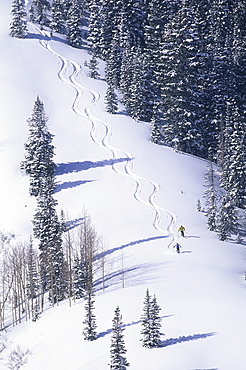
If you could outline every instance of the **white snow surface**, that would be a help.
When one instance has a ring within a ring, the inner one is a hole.
[[[62,208],[72,221],[81,217],[83,208],[87,210],[98,233],[103,239],[107,252],[107,267],[110,274],[115,274],[114,280],[109,280],[105,292],[98,286],[95,299],[95,312],[99,337],[95,342],[87,342],[83,340],[84,301],[79,300],[70,307],[66,300],[57,307],[47,308],[36,323],[30,321],[7,329],[5,335],[11,348],[19,346],[32,352],[23,368],[30,370],[109,370],[110,345],[112,321],[115,308],[119,305],[125,327],[124,336],[127,352],[126,356],[132,370],[244,370],[246,366],[246,311],[244,274],[245,266],[245,247],[234,242],[220,242],[214,233],[207,231],[205,213],[196,211],[196,200],[202,199],[206,161],[174,151],[170,148],[157,146],[150,142],[151,127],[148,123],[136,122],[127,116],[122,106],[115,116],[105,112],[104,98],[106,86],[103,76],[103,65],[100,63],[100,80],[88,79],[88,68],[83,64],[90,59],[86,48],[79,50],[69,47],[58,33],[50,39],[48,30],[29,24],[27,38],[23,40],[9,37],[10,0],[1,0],[0,7],[0,94],[0,160],[1,172],[0,195],[0,230],[14,232],[19,240],[28,240],[32,232],[31,222],[35,207],[35,200],[28,195],[28,178],[20,173],[20,163],[24,157],[24,146],[28,133],[27,119],[31,116],[34,103],[38,95],[45,105],[49,129],[54,134],[55,160],[59,167],[57,200],[59,213]],[[140,320],[147,287],[151,294],[156,294],[158,303],[161,307],[163,346],[156,349],[143,349],[140,339]],[[181,223],[186,227],[187,239],[181,239],[177,230]],[[7,369],[6,358],[2,352],[0,362],[0,369]],[[173,245],[178,240],[182,246],[181,254],[176,254]],[[124,265],[125,288],[122,287],[122,261]]]

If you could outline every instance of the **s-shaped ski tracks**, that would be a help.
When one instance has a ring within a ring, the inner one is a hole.
[[[176,216],[172,213],[156,204],[154,199],[160,188],[159,184],[153,181],[134,173],[133,168],[134,160],[131,153],[118,149],[110,144],[110,139],[112,135],[112,128],[110,124],[101,120],[93,115],[89,106],[94,105],[100,100],[100,94],[83,86],[78,80],[79,76],[83,73],[81,66],[77,63],[63,56],[52,49],[50,42],[50,32],[45,30],[41,30],[36,26],[31,24],[31,27],[41,34],[44,38],[38,41],[42,47],[57,57],[61,61],[61,66],[57,75],[58,79],[75,92],[75,97],[71,107],[72,111],[77,115],[82,117],[90,124],[90,136],[92,141],[99,146],[103,148],[106,152],[112,156],[113,162],[111,166],[112,170],[119,175],[125,177],[134,184],[135,188],[133,195],[134,199],[141,204],[151,209],[153,216],[153,220],[152,225],[155,230],[166,236],[172,238],[167,247],[168,247],[175,241],[175,235],[173,228],[176,223]],[[81,107],[82,95],[84,93],[91,97],[88,106]],[[160,227],[162,214],[168,219],[168,224],[165,231]],[[123,154],[126,160],[121,168],[117,164],[117,159],[121,159]],[[143,198],[142,194],[145,187],[148,187],[148,195]],[[104,134],[97,135],[99,131]]]

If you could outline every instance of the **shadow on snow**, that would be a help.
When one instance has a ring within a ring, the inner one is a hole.
[[[173,345],[184,342],[197,340],[200,339],[205,339],[208,337],[214,336],[217,333],[213,332],[211,332],[209,333],[197,334],[185,336],[181,336],[177,338],[172,338],[162,341],[162,343],[161,347],[165,347]]]
[[[131,160],[130,158],[120,158],[116,159],[111,159],[94,162],[91,161],[77,162],[61,163],[57,164],[56,169],[56,174],[57,176],[71,173],[74,173],[100,167],[111,166],[117,163],[123,162]]]
[[[73,188],[81,185],[86,184],[86,183],[96,181],[94,180],[78,180],[76,181],[71,181],[60,183],[56,186],[55,193],[57,193],[65,189]]]
[[[156,237],[151,237],[134,241],[128,243],[124,245],[122,245],[118,247],[113,248],[99,254],[95,257],[95,259],[99,259],[103,257],[104,256],[111,254],[117,251],[121,250],[130,246],[132,246],[143,243],[159,239],[167,238],[169,236],[154,236]]]

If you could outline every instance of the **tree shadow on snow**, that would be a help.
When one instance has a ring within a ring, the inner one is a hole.
[[[94,168],[109,166],[113,166],[114,164],[123,162],[131,160],[130,158],[120,158],[116,159],[111,159],[94,162],[91,161],[77,162],[61,163],[57,164],[56,169],[56,174],[57,176],[67,174],[79,172],[87,170]]]
[[[82,222],[84,219],[84,217],[80,218],[74,220],[70,220],[65,222],[65,228],[66,230],[64,231],[68,231],[73,229],[77,227],[82,224]]]
[[[154,236],[156,237],[151,237],[144,239],[142,239],[130,242],[124,245],[123,245],[113,248],[101,253],[96,256],[96,259],[100,259],[102,257],[113,253],[117,251],[121,250],[130,246],[132,246],[143,243],[159,239],[167,238],[169,236]]]
[[[123,329],[127,327],[134,326],[132,325],[137,325],[141,324],[141,320],[137,320],[139,321],[133,321],[129,323],[121,325]],[[98,334],[98,338],[101,338],[107,335],[112,333],[112,329],[108,329],[104,331],[103,331]],[[174,316],[172,315],[167,315],[159,317],[162,319],[167,318],[171,316]]]
[[[164,347],[173,345],[184,342],[197,340],[200,339],[205,339],[208,337],[214,336],[217,333],[213,332],[211,332],[209,333],[197,334],[185,336],[181,336],[177,338],[172,338],[162,341],[162,345],[160,346]]]
[[[60,183],[56,186],[55,193],[57,193],[65,189],[67,189],[77,187],[81,185],[86,184],[86,183],[96,181],[96,180],[79,180],[75,181],[71,181]]]

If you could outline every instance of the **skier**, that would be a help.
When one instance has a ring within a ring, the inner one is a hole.
[[[182,225],[181,225],[178,230],[179,231],[180,231],[182,237],[184,237],[184,235],[185,227]]]
[[[176,248],[177,253],[180,253],[181,245],[178,243],[176,243],[174,247],[175,248]]]

